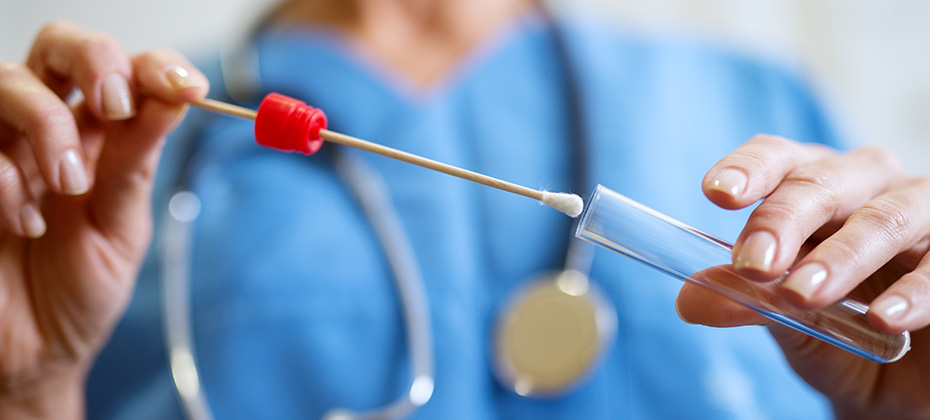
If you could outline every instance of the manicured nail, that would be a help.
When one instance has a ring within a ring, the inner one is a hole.
[[[777,244],[775,237],[769,232],[765,231],[761,231],[750,234],[740,247],[735,262],[736,267],[742,269],[753,269],[761,271],[769,271],[772,267],[775,255]]]
[[[810,300],[814,295],[822,286],[828,275],[827,271],[820,263],[809,263],[791,272],[783,282],[781,287],[794,292],[806,300]]]
[[[72,149],[65,152],[60,162],[60,179],[62,191],[66,194],[73,195],[79,195],[85,193],[89,188],[89,184],[86,170],[81,158],[75,150]]]
[[[117,73],[111,73],[104,78],[101,89],[103,101],[103,108],[106,118],[113,120],[121,120],[130,118],[135,115],[135,110],[130,89],[126,78]]]
[[[711,182],[710,188],[721,191],[734,197],[736,197],[745,191],[747,183],[747,176],[741,171],[733,169],[728,169],[719,173]]]
[[[887,322],[891,322],[900,319],[905,315],[909,308],[909,301],[898,295],[891,295],[880,300],[872,304],[871,311]]]
[[[176,89],[199,88],[206,87],[206,80],[193,74],[185,68],[179,65],[171,65],[166,68],[165,73],[167,78]]]
[[[37,238],[42,236],[46,230],[46,223],[35,205],[31,203],[27,203],[22,208],[20,212],[20,216],[23,229],[25,235],[30,238]]]

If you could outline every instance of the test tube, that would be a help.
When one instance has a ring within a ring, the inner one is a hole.
[[[881,363],[888,363],[900,359],[910,348],[910,333],[888,334],[876,330],[867,317],[868,305],[848,298],[827,307],[812,311],[799,309],[784,300],[778,292],[778,281],[758,282],[744,278],[732,268],[732,245],[641,204],[599,184],[586,204],[576,231],[576,236],[645,264],[673,277],[705,286],[749,307],[765,317],[865,358]]]

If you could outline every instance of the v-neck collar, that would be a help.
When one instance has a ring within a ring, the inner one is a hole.
[[[325,77],[335,71],[343,76],[355,78],[357,83],[374,89],[390,103],[412,108],[429,107],[435,103],[455,94],[458,88],[481,73],[487,64],[516,44],[520,37],[544,26],[546,22],[540,11],[531,10],[515,19],[482,42],[465,56],[451,71],[427,87],[423,87],[388,66],[385,62],[378,60],[355,47],[343,36],[335,31],[321,28],[297,28],[271,27],[262,35],[260,44],[270,45],[279,44],[285,50],[278,50],[272,47],[261,52],[263,62],[266,54],[278,52],[291,57],[294,61],[291,66],[280,66],[280,62],[274,63],[277,67],[261,64],[262,79],[268,79],[266,85],[277,86],[282,85],[299,92],[306,85],[320,82],[313,77]],[[309,67],[326,72],[312,72],[304,79],[294,78],[294,69],[309,64],[306,60],[314,63]],[[275,81],[277,77],[287,78],[289,82]]]

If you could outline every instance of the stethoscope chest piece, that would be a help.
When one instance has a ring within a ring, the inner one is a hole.
[[[574,270],[564,270],[533,281],[516,293],[506,307],[497,325],[494,343],[495,374],[502,384],[521,396],[546,398],[563,395],[578,386],[597,366],[612,343],[616,332],[616,311],[584,274]]]

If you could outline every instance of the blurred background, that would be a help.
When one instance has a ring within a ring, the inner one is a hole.
[[[881,2],[858,0],[552,0],[561,9],[572,13],[597,14],[634,31],[697,37],[766,59],[787,62],[803,71],[847,137],[857,144],[873,144],[891,149],[899,155],[907,171],[914,175],[930,175],[930,2],[919,0],[894,0]],[[193,55],[206,52],[234,35],[273,0],[0,0],[0,61],[23,60],[32,38],[44,22],[56,18],[70,19],[111,34],[121,40],[130,53],[154,47],[172,47]]]

